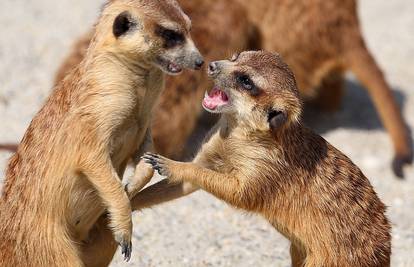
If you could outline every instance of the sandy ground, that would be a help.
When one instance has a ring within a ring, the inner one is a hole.
[[[210,196],[206,193],[198,192],[192,196],[134,215],[134,248],[131,262],[126,265],[118,254],[111,266],[290,266],[287,241],[270,227],[262,218],[237,211]],[[19,141],[31,119],[40,107],[50,91],[53,74],[75,37],[87,30],[93,22],[101,5],[99,1],[69,0],[50,0],[1,0],[0,5],[0,23],[2,30],[0,45],[0,141]],[[350,75],[347,95],[341,110],[335,114],[329,115],[312,112],[307,116],[307,122],[351,158],[370,179],[382,199],[389,207],[388,214],[393,224],[393,266],[413,266],[414,230],[414,168],[406,169],[407,180],[399,181],[394,178],[389,167],[392,154],[392,148],[366,93]],[[364,32],[369,45],[387,75],[388,80],[392,85],[410,126],[414,128],[414,59],[414,2],[409,0],[365,0],[360,2],[360,13]],[[4,177],[3,171],[9,154],[0,152],[0,177]]]

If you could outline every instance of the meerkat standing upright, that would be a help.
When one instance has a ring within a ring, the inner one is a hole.
[[[223,114],[217,130],[200,150],[193,163],[178,162],[153,154],[146,154],[144,158],[153,168],[173,182],[185,182],[201,188],[232,205],[238,208],[257,213],[264,217],[292,243],[291,249],[292,263],[294,267],[347,266],[373,267],[389,266],[391,249],[390,225],[385,215],[385,207],[362,172],[344,155],[325,140],[300,123],[301,106],[294,76],[288,67],[277,54],[266,52],[245,52],[235,56],[229,61],[218,61],[210,64],[209,73],[216,85],[205,97],[203,105],[208,111]]]
[[[152,109],[163,87],[164,73],[178,74],[185,68],[200,69],[203,63],[203,59],[189,35],[191,23],[188,17],[184,14],[175,0],[116,0],[106,5],[98,21],[93,39],[83,60],[57,87],[39,113],[35,116],[15,154],[9,162],[0,207],[2,223],[0,227],[0,266],[84,266],[79,246],[106,208],[109,215],[109,225],[117,242],[121,245],[124,256],[128,261],[131,251],[131,209],[129,199],[120,181],[127,163],[150,136],[148,131]]]

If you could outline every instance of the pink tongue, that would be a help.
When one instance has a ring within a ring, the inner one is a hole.
[[[207,108],[211,110],[213,110],[217,108],[219,106],[226,104],[228,101],[227,95],[225,93],[218,89],[214,88],[208,95],[206,95],[203,101],[203,105]]]

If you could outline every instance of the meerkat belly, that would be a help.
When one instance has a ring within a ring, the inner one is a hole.
[[[128,161],[143,141],[145,134],[145,127],[140,127],[137,125],[132,125],[120,134],[115,136],[114,137],[111,143],[111,149],[112,153],[111,156],[113,163],[113,165],[119,173],[119,168],[123,166],[126,160]]]

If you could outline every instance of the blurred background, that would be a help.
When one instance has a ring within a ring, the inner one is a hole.
[[[235,210],[204,192],[198,192],[191,196],[134,215],[134,234],[132,259],[127,265],[117,253],[113,266],[290,266],[289,243],[261,218]],[[77,37],[90,29],[104,1],[64,0],[57,1],[47,0],[1,0],[0,5],[0,23],[2,30],[0,41],[0,143],[19,141],[28,125],[50,92],[55,72]],[[393,151],[389,138],[383,129],[367,92],[350,75],[347,80],[347,93],[340,110],[332,115],[309,109],[305,117],[307,124],[321,134],[331,143],[352,159],[364,172],[388,207],[388,215],[393,225],[393,245],[392,266],[413,266],[414,232],[414,167],[405,168],[405,180],[397,180],[391,171],[390,164]],[[409,125],[414,129],[414,0],[361,0],[359,4],[359,13],[364,37],[392,87]],[[4,176],[4,170],[10,153],[0,151],[0,185]]]

